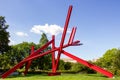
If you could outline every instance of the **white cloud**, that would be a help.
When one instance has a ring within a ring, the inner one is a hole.
[[[28,36],[28,34],[23,32],[16,32],[16,35],[23,37]]]
[[[14,45],[15,43],[15,41],[10,38],[8,39],[10,40],[9,45]]]
[[[63,28],[60,26],[55,24],[53,25],[44,24],[46,25],[34,25],[30,31],[37,34],[41,34],[44,33],[52,35],[57,35],[63,32]],[[70,32],[69,30],[68,32]]]

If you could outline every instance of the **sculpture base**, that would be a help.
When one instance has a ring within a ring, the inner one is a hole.
[[[53,73],[54,72],[50,72],[49,71],[48,76],[54,76],[61,75],[61,72],[57,72]]]

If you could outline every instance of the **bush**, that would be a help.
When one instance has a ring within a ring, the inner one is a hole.
[[[72,66],[71,70],[78,73],[78,72],[87,73],[97,73],[95,71],[79,63],[73,63]]]
[[[70,70],[72,65],[71,64],[70,62],[65,62],[64,65],[65,70]]]
[[[83,66],[81,64],[77,63],[73,63],[71,69],[72,71],[79,72],[83,70]]]
[[[58,70],[65,70],[64,66],[65,64],[66,63],[62,60],[60,60],[59,63]]]
[[[120,70],[117,70],[116,73],[116,75],[120,76]]]

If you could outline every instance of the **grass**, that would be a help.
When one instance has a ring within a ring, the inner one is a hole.
[[[3,80],[120,80],[120,77],[117,77],[117,76],[114,78],[108,78],[98,74],[63,74],[59,76],[48,76],[45,74],[29,74],[25,76],[21,75],[17,76],[10,76],[7,78]],[[1,78],[0,80],[2,80]]]

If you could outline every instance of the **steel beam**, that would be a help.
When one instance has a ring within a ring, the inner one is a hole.
[[[100,68],[100,67],[90,63],[89,62],[79,58],[63,50],[62,49],[63,54],[71,58],[84,65],[98,72],[99,72],[104,75],[110,78],[114,77],[112,76],[114,75],[110,72],[104,69]]]
[[[52,73],[55,73],[55,52],[56,51],[52,52]],[[52,50],[55,49],[55,37],[56,36],[52,35],[52,41],[53,39],[52,46]]]
[[[2,78],[5,78],[17,69],[19,68],[25,63],[34,59],[39,58],[37,57],[42,57],[43,56],[51,53],[55,51],[57,51],[61,48],[59,47],[55,47],[57,48],[53,49],[41,54],[37,54],[40,52],[41,52],[41,50],[45,48],[44,46],[47,46],[54,41],[52,39],[51,41],[47,43],[47,45],[46,44],[42,47],[34,52],[34,53],[26,58],[16,65],[14,67],[3,74],[2,73]],[[72,46],[72,44],[70,45],[67,44],[62,47],[64,48],[70,46]]]
[[[70,35],[70,37],[68,43],[68,44],[72,44],[73,41],[75,36],[76,30],[78,28],[74,27],[73,26],[72,31]]]
[[[26,75],[28,71],[28,70],[30,67],[32,61],[31,60],[27,62],[25,68],[24,75]],[[31,54],[30,55],[34,54],[34,46],[32,46],[31,49]]]
[[[60,58],[62,49],[64,42],[67,30],[70,18],[72,10],[72,6],[73,5],[69,6],[67,17],[65,22],[64,29],[61,40],[60,45],[60,49],[59,49],[57,58],[56,63],[56,69],[57,69]]]

